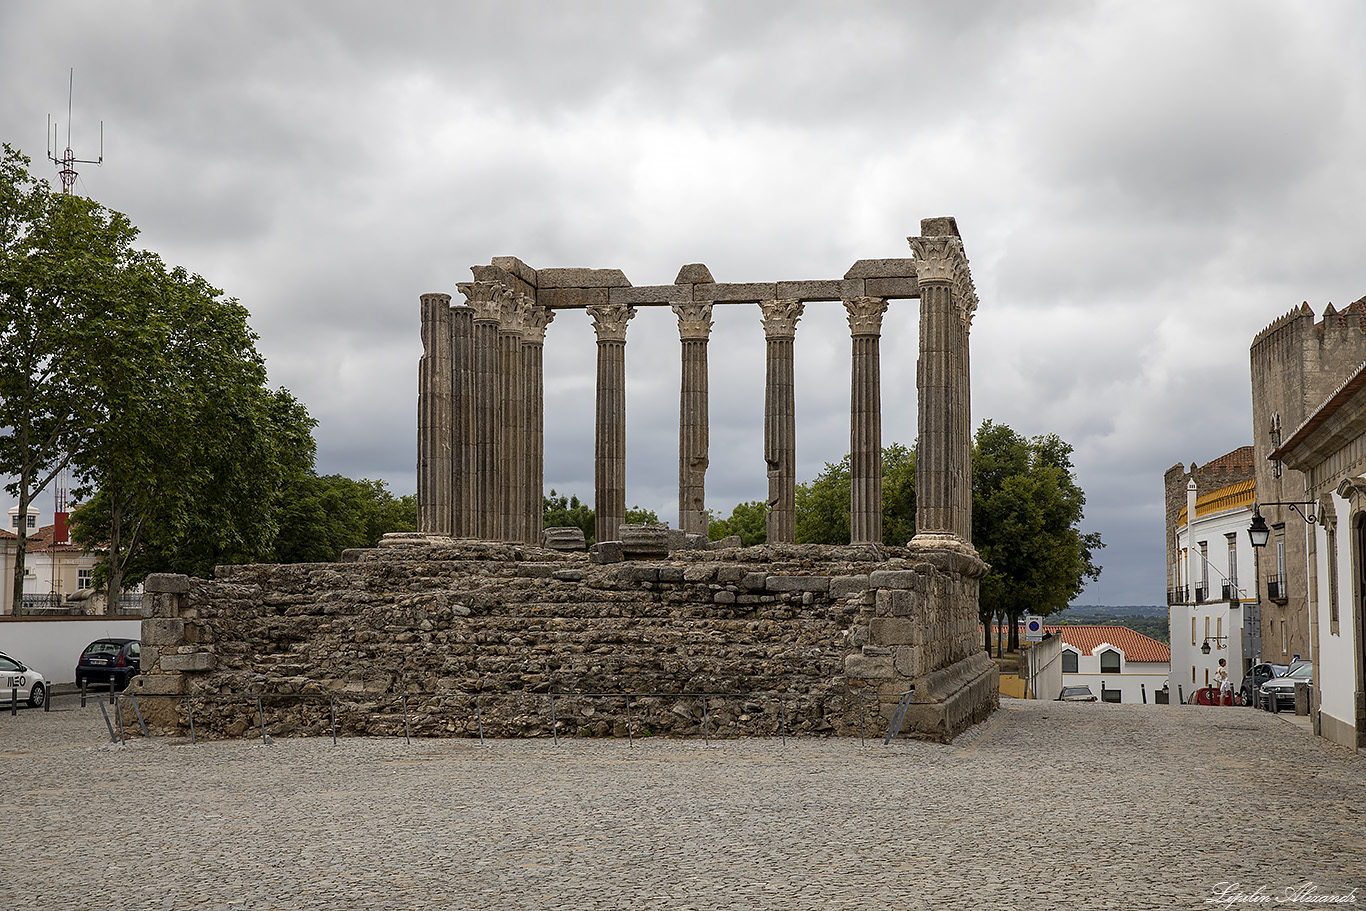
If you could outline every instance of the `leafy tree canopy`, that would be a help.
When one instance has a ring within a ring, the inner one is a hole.
[[[828,463],[814,481],[796,485],[797,543],[846,544],[850,541],[850,493],[851,487],[850,458],[847,454],[839,463]],[[915,534],[915,452],[899,443],[893,443],[882,450],[883,543],[894,546],[906,544]]]
[[[710,540],[715,541],[733,535],[739,535],[743,547],[766,543],[768,508],[767,502],[756,500],[739,503],[735,506],[728,518],[722,518],[717,514],[709,510],[709,519],[708,534]]]
[[[583,531],[586,543],[590,546],[595,543],[595,513],[592,507],[580,501],[577,495],[563,496],[553,489],[548,496],[543,496],[543,527],[578,527]],[[654,511],[635,506],[626,509],[625,524],[668,524],[661,521]]]

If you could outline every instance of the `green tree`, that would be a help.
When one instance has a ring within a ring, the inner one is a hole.
[[[850,459],[847,454],[839,463],[828,463],[813,482],[796,485],[797,542],[802,543],[847,544],[850,539]],[[899,443],[893,443],[882,450],[883,543],[892,546],[905,545],[915,534],[915,452]]]
[[[580,501],[576,495],[564,496],[552,489],[549,495],[543,497],[543,527],[579,527],[583,532],[588,547],[595,543],[595,513],[592,507]],[[669,524],[661,521],[654,511],[635,506],[626,509],[624,520],[626,524]]]
[[[708,527],[709,539],[715,541],[733,535],[739,535],[742,545],[747,547],[765,543],[767,538],[767,520],[769,509],[767,502],[756,500],[739,503],[735,506],[728,518],[722,518],[718,515],[709,511],[710,518]]]
[[[987,420],[979,428],[973,444],[973,541],[981,557],[993,567],[980,586],[980,614],[989,650],[992,621],[1007,624],[1011,647],[1018,647],[1017,623],[1024,613],[1050,614],[1063,610],[1082,589],[1087,579],[1097,579],[1102,568],[1093,561],[1094,552],[1104,546],[1099,534],[1081,532],[1085,495],[1076,481],[1071,459],[1072,447],[1052,433],[1027,440],[1007,426]]]
[[[383,535],[392,532],[416,531],[417,521],[415,496],[395,497],[383,481],[355,480],[339,475],[318,476],[310,474],[293,482],[286,491],[280,511],[280,530],[275,542],[275,559],[280,563],[333,562],[340,560],[344,549],[375,547]]]
[[[136,231],[125,217],[79,197],[58,195],[29,172],[30,161],[6,143],[0,156],[0,473],[14,478],[5,488],[16,497],[23,516],[34,498],[67,465],[72,437],[81,430],[83,401],[81,373],[100,354],[90,346],[99,340],[84,330],[112,301]],[[16,609],[21,604],[27,530],[21,521],[12,587]]]

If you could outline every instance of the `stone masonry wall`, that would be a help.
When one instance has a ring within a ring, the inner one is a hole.
[[[926,592],[945,589],[946,573],[905,548],[780,546],[677,552],[659,560],[593,565],[583,556],[523,545],[439,540],[435,543],[407,543],[350,553],[344,563],[221,567],[216,581],[152,576],[143,636],[143,673],[133,687],[138,696],[193,695],[196,736],[238,736],[263,725],[269,734],[327,735],[336,710],[338,733],[403,733],[403,698],[413,736],[545,736],[551,732],[551,694],[555,694],[555,730],[561,735],[626,735],[628,693],[633,733],[701,735],[705,694],[708,732],[713,736],[789,733],[874,734],[885,729],[888,707],[907,686],[874,673],[893,649],[881,644],[879,623],[890,622],[894,595],[883,593],[888,621],[879,618],[877,579]],[[921,640],[898,647],[898,678],[947,659],[933,650],[967,651],[976,643],[975,628],[949,631],[931,619]],[[184,699],[141,699],[158,729],[186,731],[189,720]],[[262,694],[262,720],[249,700],[214,698],[241,693]],[[944,740],[954,733],[942,728],[919,733]],[[846,680],[845,658],[861,666]],[[976,579],[971,583],[974,624]]]

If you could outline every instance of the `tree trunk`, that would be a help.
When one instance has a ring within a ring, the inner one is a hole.
[[[1008,648],[1018,652],[1020,647],[1019,636],[1019,613],[1011,612],[1009,616]]]
[[[32,499],[26,478],[21,478],[19,488],[19,506],[16,555],[12,585],[13,590],[12,613],[16,616],[23,614],[23,604],[22,599],[26,565],[27,527],[27,511]]]

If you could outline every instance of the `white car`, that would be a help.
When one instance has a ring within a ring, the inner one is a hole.
[[[42,707],[48,694],[48,685],[43,675],[4,653],[0,653],[0,705],[10,704],[16,690],[18,698],[26,701],[28,705],[35,708]]]

